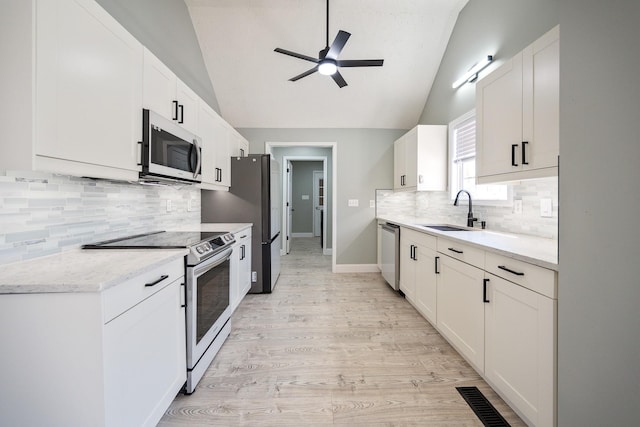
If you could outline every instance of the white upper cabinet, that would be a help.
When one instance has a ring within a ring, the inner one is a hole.
[[[199,186],[204,189],[219,190],[228,190],[230,186],[230,170],[229,137],[230,139],[229,125],[210,107],[202,101],[199,102],[198,115],[199,128],[198,133],[202,140],[202,184]]]
[[[23,113],[19,119],[5,127],[7,141],[0,150],[0,169],[39,170],[73,175],[115,179],[135,180],[138,176],[137,153],[138,142],[141,138],[142,76],[142,45],[93,0],[41,0],[36,3],[14,1],[0,23],[4,27],[0,50],[10,56],[12,65],[0,72],[3,87],[12,87],[8,93],[21,92],[20,98],[13,98],[15,110]],[[25,53],[14,54],[8,47],[17,37],[21,40],[32,40],[31,46],[21,43]]]
[[[394,143],[394,190],[423,191],[445,191],[447,187],[447,127],[439,125],[419,125],[405,134]]]
[[[198,133],[198,108],[200,100],[196,93],[185,84],[163,63],[147,49],[144,49],[143,101],[144,108],[149,109],[173,121],[193,133]]]
[[[477,125],[476,133],[477,183],[486,183],[535,178],[557,175],[557,168],[559,149],[559,27],[555,27],[476,84],[476,103]]]

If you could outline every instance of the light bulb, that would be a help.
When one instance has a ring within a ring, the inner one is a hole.
[[[337,71],[337,65],[334,60],[326,59],[321,62],[320,63],[318,67],[318,72],[323,75],[332,75],[336,73]]]

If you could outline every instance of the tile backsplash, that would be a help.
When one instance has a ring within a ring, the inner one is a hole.
[[[513,203],[507,206],[491,206],[473,202],[473,215],[481,221],[486,221],[488,230],[501,231],[557,239],[558,235],[558,178],[554,177],[527,181],[522,181],[512,185],[513,200],[522,200],[522,213],[514,213]],[[466,221],[468,209],[465,196],[463,201],[464,205],[454,206],[448,192],[395,192],[391,190],[377,190],[376,195],[377,216],[387,216],[423,219],[433,222],[439,222],[449,224],[466,225]],[[540,206],[542,199],[552,199],[552,206],[551,217],[541,217]]]
[[[153,186],[130,183],[29,172],[8,172],[0,177],[0,264],[47,255],[78,247],[82,244],[146,232],[200,224],[200,190],[192,186]],[[167,212],[167,200],[171,200],[171,211]],[[187,209],[190,203],[192,210]]]

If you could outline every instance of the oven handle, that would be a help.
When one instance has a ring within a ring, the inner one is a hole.
[[[233,248],[230,248],[197,265],[192,267],[194,276],[198,277],[199,276],[223,263],[229,259],[233,251]]]

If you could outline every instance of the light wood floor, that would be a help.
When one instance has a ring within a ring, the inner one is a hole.
[[[293,240],[291,254],[282,258],[282,271],[274,292],[268,295],[247,295],[233,316],[231,334],[192,396],[179,395],[159,423],[161,427],[191,426],[483,426],[456,390],[455,386],[477,386],[502,414],[512,426],[524,426],[522,422],[479,376],[407,301],[391,290],[379,274],[332,274],[330,257],[322,256],[318,238],[298,238]]]

